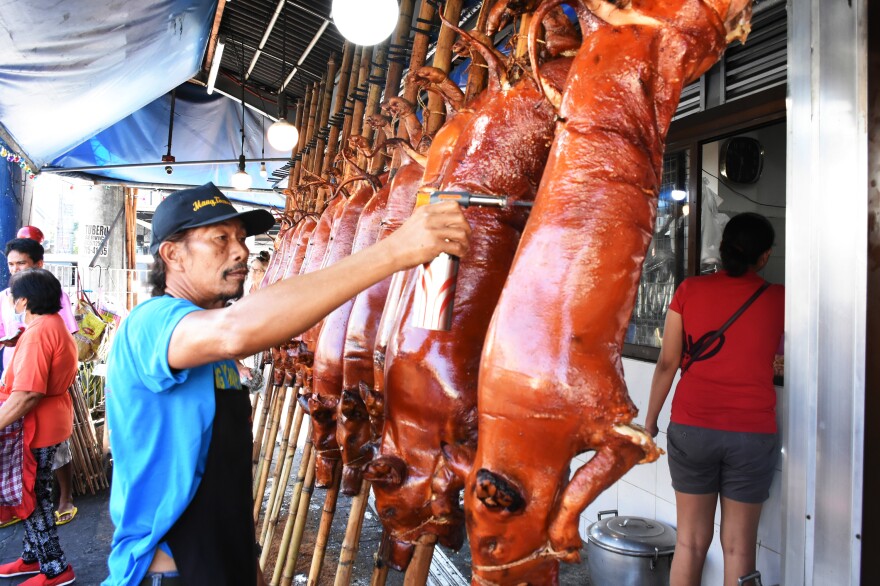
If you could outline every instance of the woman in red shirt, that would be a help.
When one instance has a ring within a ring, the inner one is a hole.
[[[55,452],[59,444],[70,436],[73,423],[73,412],[71,399],[67,391],[77,371],[77,352],[75,343],[59,314],[61,287],[56,278],[45,269],[32,269],[15,274],[9,284],[15,312],[24,315],[25,330],[17,342],[10,367],[4,372],[0,387],[0,429],[7,435],[21,434],[21,447],[3,463],[3,479],[16,486],[20,501],[15,511],[25,519],[22,557],[15,561],[0,565],[0,577],[31,576],[22,586],[61,586],[75,582],[74,570],[67,562],[60,545],[55,524],[54,507],[51,491],[53,478],[52,467]]]
[[[775,235],[769,220],[756,213],[742,213],[730,219],[723,233],[720,249],[724,270],[718,273],[686,279],[677,290],[667,313],[663,343],[653,378],[645,428],[656,437],[658,418],[679,367],[684,367],[672,404],[671,422],[667,432],[667,450],[677,509],[677,542],[671,570],[671,586],[699,586],[705,558],[712,541],[715,508],[720,494],[721,506],[721,541],[724,558],[724,586],[736,586],[739,577],[755,571],[757,531],[762,505],[768,496],[779,451],[776,424],[776,395],[773,380],[775,355],[784,329],[784,287],[774,284],[758,295],[743,313],[700,355],[683,365],[684,348],[692,348],[700,339],[718,330],[766,281],[755,273],[767,265]]]

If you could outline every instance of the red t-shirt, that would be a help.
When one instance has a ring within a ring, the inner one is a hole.
[[[773,362],[784,328],[784,286],[772,284],[724,333],[724,342],[719,352],[710,358],[693,362],[681,378],[673,397],[671,422],[720,430],[765,433],[776,433],[776,395],[773,383]],[[686,279],[675,293],[669,308],[682,316],[685,341],[690,337],[694,342],[708,332],[720,328],[763,283],[763,278],[751,272],[735,279],[723,271],[715,274]]]
[[[0,390],[0,401],[6,401],[12,392],[23,391],[42,393],[46,395],[32,411],[36,424],[36,432],[30,448],[48,447],[59,443],[71,436],[73,420],[72,402],[68,390],[77,371],[77,352],[75,343],[62,318],[57,314],[38,316],[30,323],[17,342],[10,367],[4,373],[4,383]]]

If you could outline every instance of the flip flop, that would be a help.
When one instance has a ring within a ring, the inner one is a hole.
[[[0,528],[5,528],[13,525],[20,522],[23,519],[21,519],[17,517],[12,517],[12,518],[8,520],[1,523],[0,524]]]
[[[71,509],[63,512],[55,511],[55,522],[56,526],[64,525],[72,521],[76,517],[78,510],[76,506]]]

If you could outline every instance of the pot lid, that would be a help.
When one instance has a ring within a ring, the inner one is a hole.
[[[622,516],[615,516],[597,521],[590,526],[588,539],[599,547],[625,555],[636,556],[646,556],[665,555],[673,553],[676,539],[676,530],[671,526],[656,520],[638,517]]]

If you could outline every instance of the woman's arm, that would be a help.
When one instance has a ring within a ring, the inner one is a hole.
[[[45,395],[41,393],[26,391],[13,391],[9,399],[0,406],[0,429],[2,429],[19,419],[34,409],[39,402]]]
[[[682,318],[680,314],[670,309],[667,313],[664,329],[664,334],[660,354],[652,380],[650,395],[646,419],[645,428],[652,436],[656,436],[658,432],[657,422],[661,411],[671,388],[676,373],[680,365],[683,334]]]

